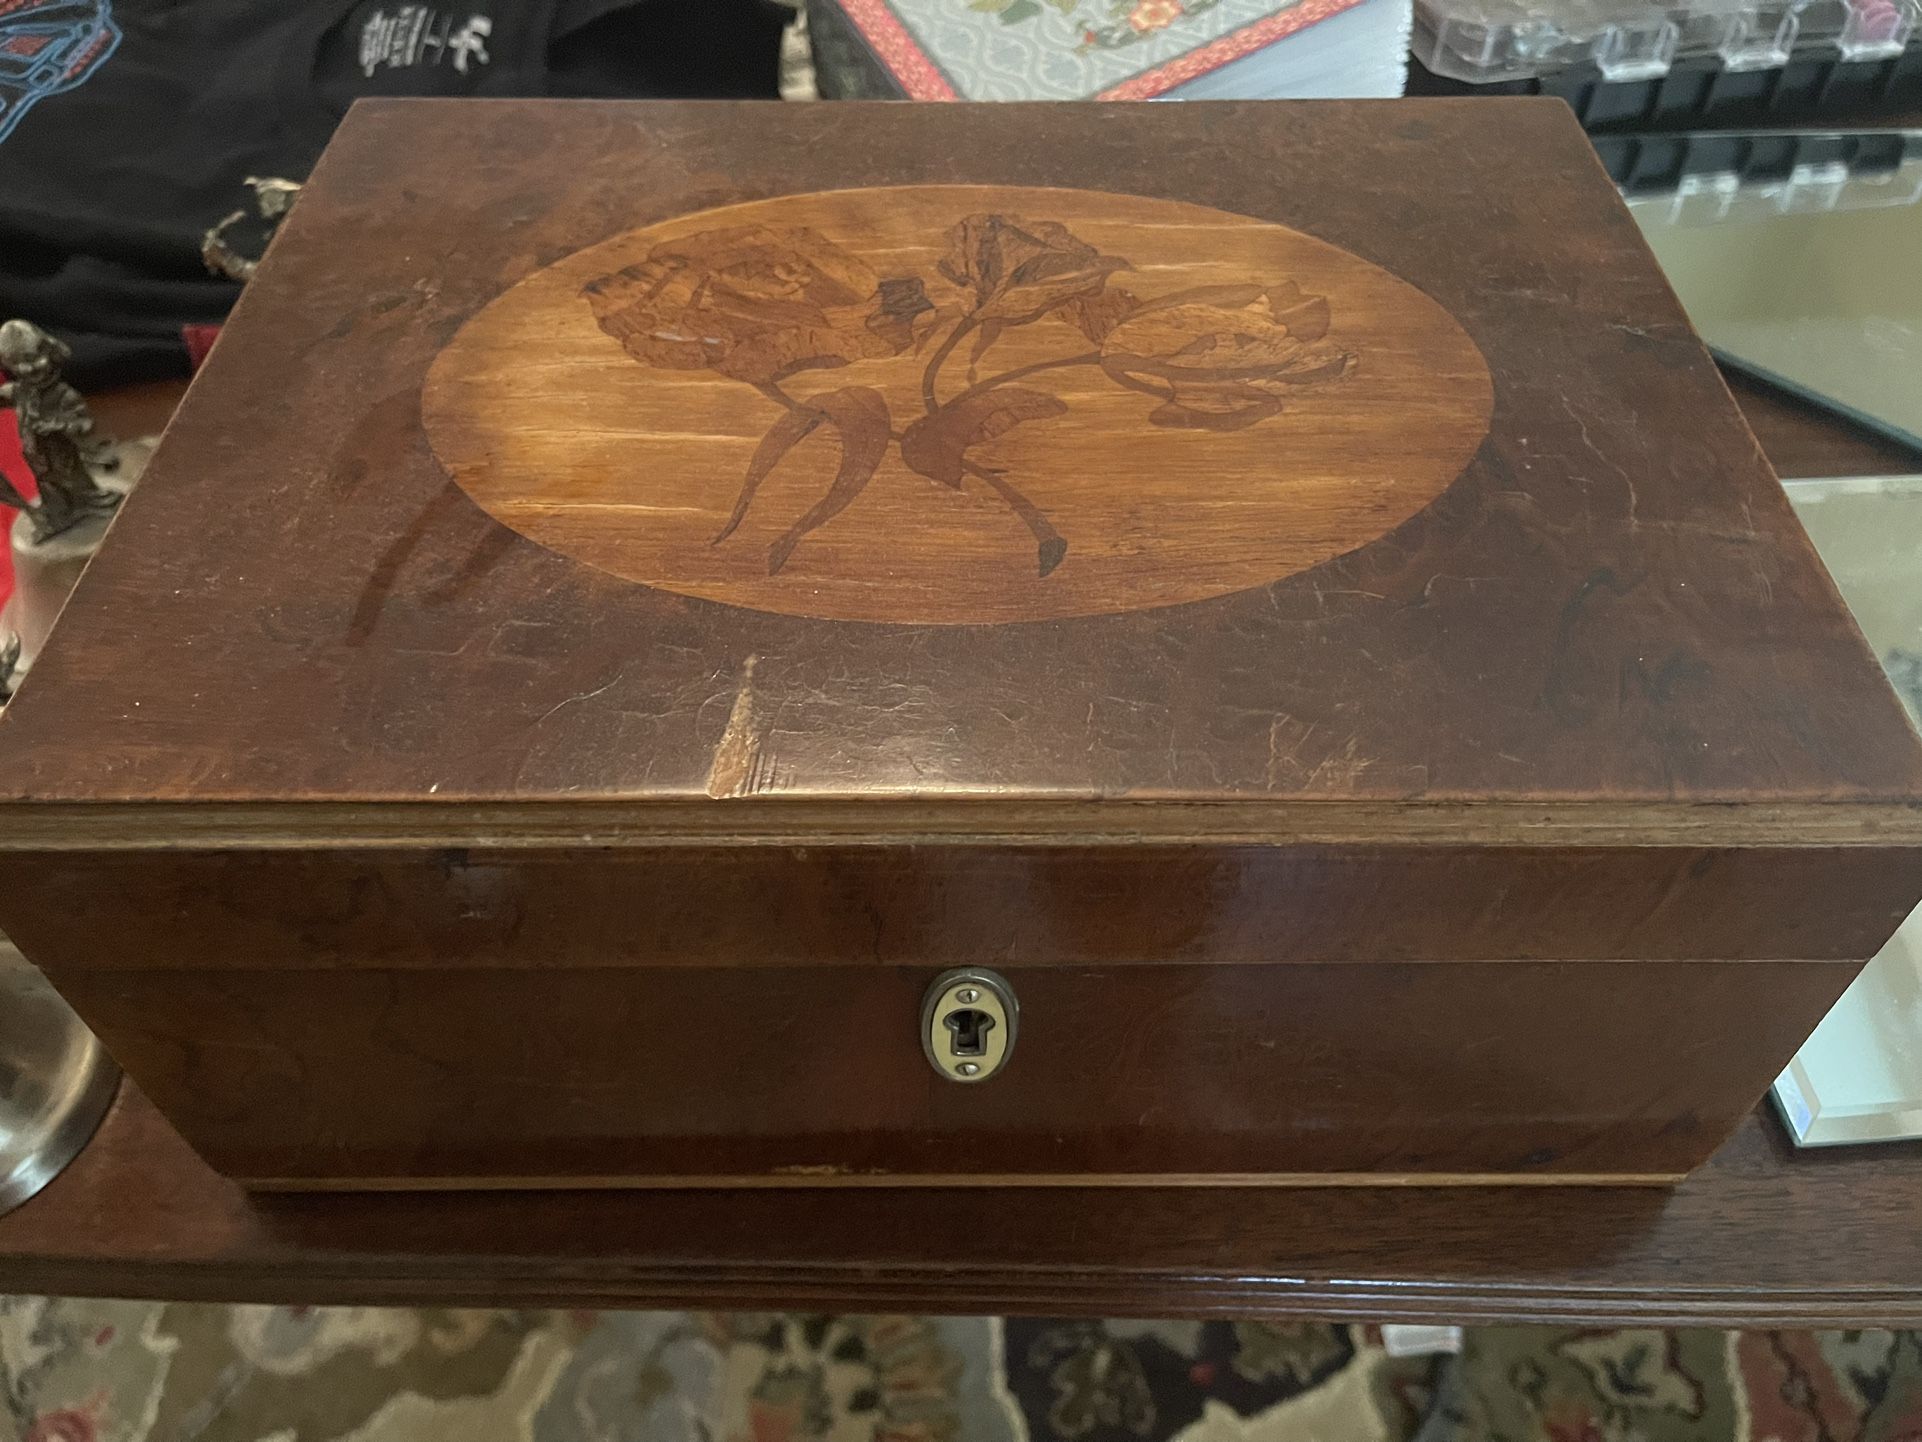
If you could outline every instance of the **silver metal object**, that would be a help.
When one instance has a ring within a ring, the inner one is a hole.
[[[924,1053],[935,1070],[944,1078],[959,1082],[983,1082],[1006,1066],[1015,1043],[1018,1026],[1018,1006],[1011,984],[996,972],[978,968],[968,968],[943,973],[927,992],[921,1011],[921,1037]]]
[[[104,484],[104,473],[114,469],[114,443],[98,429],[79,393],[61,377],[61,368],[72,354],[65,343],[23,319],[0,322],[0,367],[10,378],[0,384],[0,403],[15,411],[23,458],[37,485],[37,496],[30,500],[0,478],[0,500],[20,511],[34,541],[44,542],[90,519],[99,519],[102,528],[127,491]]]
[[[24,319],[0,322],[0,406],[15,411],[23,456],[38,488],[31,501],[0,475],[0,502],[18,510],[10,535],[14,584],[0,616],[0,704],[8,700],[34,661],[77,578],[100,543],[121,500],[138,477],[153,446],[151,441],[117,442],[96,424],[80,394],[62,378],[61,367],[71,355],[67,345]]]
[[[251,194],[251,205],[233,211],[205,233],[202,243],[202,260],[212,274],[246,284],[257,271],[261,256],[246,255],[230,238],[237,229],[251,225],[264,232],[264,238],[257,237],[262,253],[302,190],[300,183],[276,177],[250,177],[245,180]]]
[[[99,1043],[47,981],[4,937],[0,937],[0,1213],[13,1209],[44,1188],[88,1142],[112,1102],[121,1074]]]
[[[100,514],[90,515],[60,533],[36,540],[29,515],[17,516],[10,535],[15,586],[0,612],[0,648],[8,653],[7,690],[16,689],[39,654],[63,605],[104,536],[110,516]]]

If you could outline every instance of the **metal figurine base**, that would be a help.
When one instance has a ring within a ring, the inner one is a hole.
[[[0,616],[0,630],[19,638],[20,648],[13,675],[15,684],[27,672],[43,645],[66,599],[104,535],[111,516],[94,516],[43,542],[33,540],[29,518],[23,514],[17,517],[10,531],[15,588]]]
[[[42,543],[34,539],[30,520],[24,513],[16,517],[10,533],[15,588],[0,613],[0,643],[8,636],[17,638],[20,648],[10,679],[16,687],[42,648],[63,605],[104,535],[112,515],[92,516]],[[135,440],[117,446],[118,468],[98,476],[103,487],[125,494],[137,480],[154,446],[152,440]]]
[[[118,1068],[40,972],[0,936],[0,1214],[13,1209],[43,1189],[88,1142],[113,1101],[121,1078]]]

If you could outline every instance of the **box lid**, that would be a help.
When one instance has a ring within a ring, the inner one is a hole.
[[[1526,100],[959,108],[399,101],[361,104],[347,120],[0,729],[0,846],[531,844],[703,836],[748,841],[1034,838],[1609,845],[1914,845],[1922,780],[1916,738],[1725,390],[1565,107]]]

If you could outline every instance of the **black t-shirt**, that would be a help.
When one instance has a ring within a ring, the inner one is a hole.
[[[84,387],[185,373],[181,327],[223,319],[238,287],[208,275],[198,255],[204,231],[247,202],[246,176],[304,177],[353,99],[373,95],[773,97],[783,12],[769,0],[0,0],[0,319],[23,316],[61,336],[75,351],[69,375]]]

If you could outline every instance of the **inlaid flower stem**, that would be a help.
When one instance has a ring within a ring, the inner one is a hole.
[[[981,481],[1022,521],[1036,541],[1038,574],[1044,578],[1057,567],[1065,556],[1068,544],[1040,509],[1015,486],[998,473],[972,462],[965,462],[963,468],[966,473]],[[800,415],[819,416],[820,412],[804,400],[788,394],[778,383],[770,381],[755,386],[761,394],[790,411]],[[1086,363],[1098,355],[1022,368],[981,383],[970,390],[969,394],[1057,365]],[[932,385],[932,375],[943,356],[938,352],[930,366],[928,385]],[[890,430],[890,440],[897,443],[903,439],[903,432]],[[956,335],[966,324],[965,319],[957,328]],[[952,344],[944,348],[951,353]]]
[[[958,345],[976,326],[976,318],[972,313],[962,317],[932,355],[923,375],[922,384],[922,396],[926,413],[932,415],[940,408],[936,388],[939,371]]]
[[[955,405],[975,395],[1044,371],[1087,365],[1098,364],[1101,359],[1100,351],[1092,351],[1077,356],[1035,363],[1014,369],[978,382],[951,399],[947,404]]]
[[[981,480],[995,492],[1026,525],[1036,540],[1039,576],[1045,577],[1057,567],[1065,556],[1068,543],[1055,529],[1044,514],[1015,487],[999,474],[972,462],[963,462],[963,468],[966,473]]]

